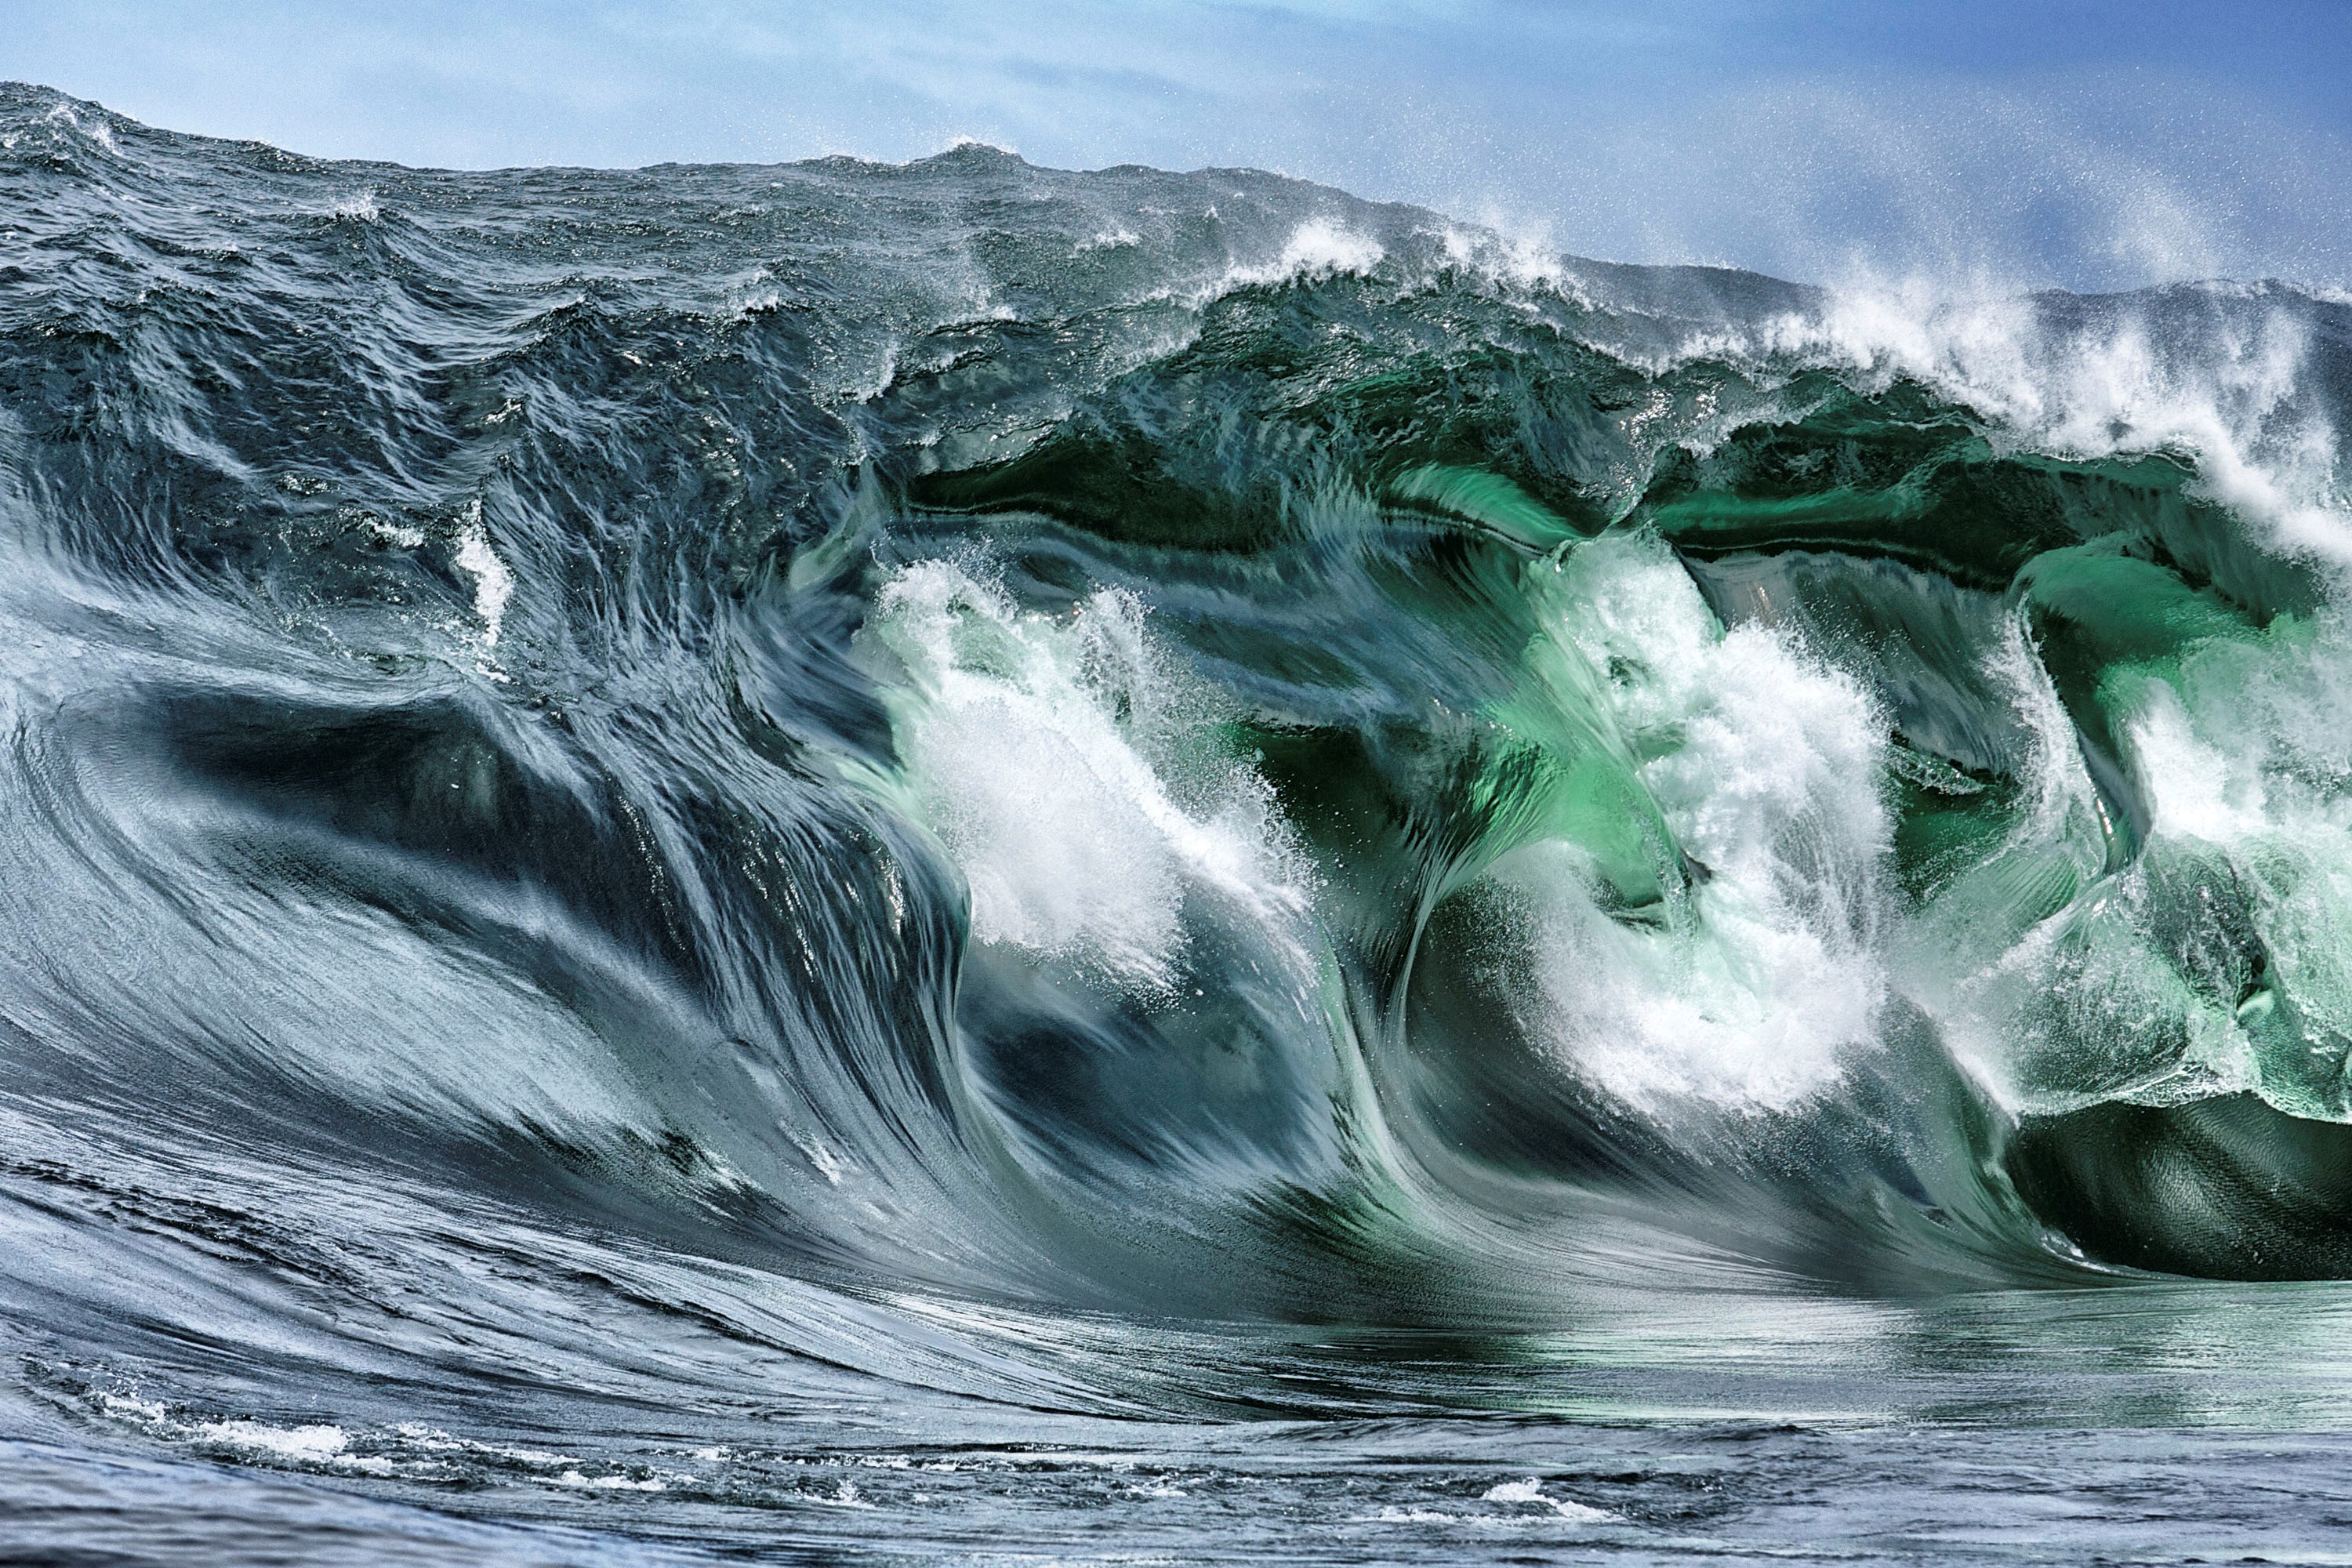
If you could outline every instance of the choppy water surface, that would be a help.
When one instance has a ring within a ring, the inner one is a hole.
[[[168,135],[35,89],[0,97],[0,1531],[16,1553],[85,1562],[1313,1561],[2351,1556],[2352,1090],[2352,514],[2343,460],[2352,304],[2271,282],[2100,298],[1829,294],[1739,274],[1561,260],[1433,216],[1248,172],[1056,174],[976,146],[918,163],[432,174]]]

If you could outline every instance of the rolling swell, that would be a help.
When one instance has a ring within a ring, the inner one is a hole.
[[[2341,607],[2346,306],[2277,284],[1888,306],[1723,271],[1613,268],[1533,257],[1433,216],[1246,172],[1058,174],[975,146],[913,164],[434,174],[166,135],[42,91],[0,100],[0,613],[8,620],[0,1023],[21,1268],[5,1299],[41,1432],[109,1430],[352,1479],[675,1486],[715,1508],[807,1490],[773,1471],[732,1491],[646,1456],[725,1451],[779,1394],[947,1443],[991,1406],[1086,1418],[1508,1409],[1545,1346],[1684,1297],[1916,1302],[2005,1288],[2343,1274],[2352,659]],[[1615,1408],[1723,1407],[1714,1384]]]

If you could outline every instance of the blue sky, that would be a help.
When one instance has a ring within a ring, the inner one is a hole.
[[[2338,286],[2352,282],[2352,0],[2103,3],[1915,0],[867,0],[856,5],[755,0],[367,0],[168,4],[154,0],[8,0],[0,75],[41,82],[171,128],[265,140],[305,153],[464,166],[786,159],[835,152],[903,160],[973,135],[1060,166],[1252,164],[1440,207],[1591,256],[1739,264],[1813,279],[1934,274],[2014,284],[2116,288],[2179,276],[2282,276]]]

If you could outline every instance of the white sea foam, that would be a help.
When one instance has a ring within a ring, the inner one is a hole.
[[[667,1490],[667,1482],[657,1478],[636,1478],[617,1474],[589,1475],[572,1468],[553,1478],[554,1484],[583,1489],[657,1492]]]
[[[426,535],[420,530],[409,525],[395,523],[372,514],[360,514],[358,521],[378,539],[394,547],[411,550],[420,548],[426,543]]]
[[[2119,1096],[2157,1104],[2249,1089],[2294,1114],[2339,1118],[2350,1111],[2339,1077],[2352,1026],[2352,883],[2334,869],[2352,862],[2352,825],[2342,795],[2352,767],[2352,685],[2340,674],[2352,652],[2337,615],[2326,612],[2315,628],[2282,622],[2270,638],[2219,638],[2190,649],[2175,664],[2118,673],[2106,683],[2126,769],[2146,795],[2147,841],[2138,860],[2115,873],[2104,869],[2104,807],[2085,771],[2071,721],[2018,626],[1990,661],[2035,743],[2022,773],[2024,805],[1979,890],[1965,878],[1928,910],[1912,941],[1906,982],[1936,1017],[1953,1050],[2011,1110],[2052,1111]],[[2204,959],[2227,963],[2241,919],[2259,936],[2268,968],[2263,986],[2248,998],[2185,972],[2159,932],[2186,920]],[[2062,907],[2018,924],[2017,901],[2055,886]],[[2165,885],[2165,864],[2200,885]]]
[[[321,1468],[369,1475],[391,1475],[398,1468],[391,1458],[380,1455],[351,1453],[352,1437],[341,1426],[325,1422],[286,1426],[246,1417],[193,1421],[177,1415],[163,1403],[114,1392],[101,1392],[96,1395],[98,1406],[108,1416],[137,1425],[154,1436],[229,1450],[244,1458],[269,1464]]]
[[[682,1472],[649,1475],[592,1471],[572,1456],[461,1438],[421,1423],[404,1423],[368,1436],[365,1447],[383,1451],[354,1451],[354,1436],[341,1426],[327,1423],[282,1426],[251,1418],[189,1419],[176,1417],[163,1404],[111,1394],[100,1395],[102,1408],[116,1418],[131,1420],[157,1437],[196,1445],[262,1465],[368,1476],[446,1477],[456,1458],[477,1458],[536,1471],[548,1484],[583,1490],[663,1492],[674,1482],[694,1484],[694,1476]]]
[[[2003,626],[2001,637],[1986,659],[1986,672],[1997,689],[2003,692],[2031,742],[2021,772],[2026,809],[2007,840],[2011,848],[2067,842],[2074,845],[2077,862],[2085,873],[2095,867],[2105,809],[2085,769],[2074,724],[2020,614],[2012,614]]]
[[[482,625],[482,641],[485,647],[494,647],[499,640],[504,615],[514,592],[514,576],[490,545],[484,522],[482,502],[478,499],[471,504],[467,525],[459,536],[455,563],[475,579],[475,611]]]
[[[112,131],[103,110],[97,111],[86,121],[65,103],[57,103],[47,111],[44,118],[49,124],[65,126],[70,132],[82,136],[110,154],[120,156],[120,151]]]
[[[202,1441],[229,1447],[266,1459],[298,1465],[315,1465],[376,1474],[393,1474],[394,1464],[384,1457],[349,1454],[350,1436],[340,1426],[323,1424],[282,1427],[254,1420],[226,1420],[201,1424],[194,1429],[194,1436]]]
[[[1525,1479],[1496,1484],[1482,1495],[1482,1500],[1512,1503],[1540,1504],[1549,1508],[1559,1518],[1576,1522],[1600,1522],[1618,1521],[1621,1515],[1569,1500],[1550,1497],[1545,1493],[1540,1479],[1529,1478]]]
[[[1517,229],[1495,216],[1475,227],[1449,224],[1440,235],[1448,262],[1456,267],[1520,289],[1549,288],[1582,305],[1591,305],[1591,295],[1570,271],[1566,259],[1547,229]]]
[[[1375,240],[1325,219],[1312,219],[1301,225],[1290,237],[1276,265],[1276,275],[1283,278],[1339,273],[1364,274],[1370,272],[1384,257],[1383,247]]]
[[[2230,997],[2201,998],[2194,1023],[2197,1065],[2222,1083],[2255,1087],[2272,1102],[2298,1114],[2343,1118],[2352,1113],[2342,1073],[2347,1041],[2352,1041],[2352,811],[2345,794],[2352,765],[2352,630],[2332,611],[2309,628],[2293,628],[2261,644],[2217,641],[2190,651],[2168,678],[2144,681],[2134,695],[2123,732],[2127,762],[2148,791],[2152,836],[2222,858],[2268,956],[2267,991],[2232,1010]],[[2282,997],[2291,1016],[2273,1016]]]
[[[902,743],[923,805],[967,881],[975,938],[1078,962],[1138,992],[1171,996],[1183,969],[1187,902],[1203,900],[1221,918],[1256,928],[1297,957],[1292,930],[1309,906],[1306,882],[1265,784],[1246,764],[1220,752],[1201,692],[1152,642],[1138,601],[1118,591],[1097,592],[1064,618],[1021,612],[1000,590],[954,564],[934,562],[907,567],[884,588],[879,605],[883,639],[906,665],[918,693],[903,715]]]
[[[2015,816],[2000,845],[1984,862],[1987,887],[1950,886],[1897,936],[1894,961],[1903,990],[1933,1016],[1950,1051],[1999,1101],[2015,1110],[2037,1104],[2030,1067],[2017,1047],[2032,1032],[2021,1015],[2047,997],[2053,958],[2065,930],[2065,912],[2038,916],[2018,905],[2032,899],[2019,889],[2074,889],[2096,877],[2104,862],[2106,810],[2085,768],[2074,727],[2020,615],[2012,614],[1983,664],[1991,689],[2003,694],[2026,742],[2016,767],[2021,794]]]
[[[1348,275],[1367,276],[1385,259],[1386,250],[1377,240],[1328,218],[1318,217],[1303,221],[1289,235],[1280,251],[1262,260],[1236,261],[1203,283],[1162,290],[1158,297],[1174,300],[1196,310],[1238,289]]]
[[[1511,856],[1498,872],[1525,910],[1536,956],[1533,1027],[1591,1080],[1648,1110],[1696,1100],[1742,1109],[1785,1108],[1818,1092],[1838,1077],[1846,1056],[1874,1038],[1887,980],[1874,944],[1891,826],[1880,795],[1885,722],[1858,686],[1773,632],[1751,626],[1723,632],[1683,570],[1655,543],[1611,538],[1588,545],[1568,563],[1555,634],[1595,669],[1622,672],[1605,685],[1616,723],[1654,756],[1640,771],[1672,833],[1709,872],[1692,889],[1686,908],[1662,929],[1615,920],[1592,890],[1586,854],[1572,843],[1542,843]]]
[[[2280,547],[2341,566],[2352,563],[2352,507],[2339,475],[2337,442],[2326,410],[2304,384],[2311,328],[2285,301],[2260,309],[2268,290],[2257,286],[2247,297],[2257,308],[2197,328],[2190,342],[2170,342],[2148,305],[2120,301],[2089,325],[2056,329],[2032,299],[1986,285],[1962,289],[1917,282],[1860,285],[1832,292],[1819,310],[1780,315],[1756,327],[1699,333],[1685,344],[1681,356],[1752,357],[1845,367],[1877,384],[1909,377],[1985,416],[2018,444],[2066,456],[2089,457],[2174,450],[2194,457],[2201,483],[2215,499],[2268,530]]]
[[[2226,756],[2185,709],[2175,689],[2160,682],[2148,690],[2127,731],[2128,746],[2149,795],[2153,831],[2221,845],[2235,844],[2270,829],[2270,792],[2260,760]]]

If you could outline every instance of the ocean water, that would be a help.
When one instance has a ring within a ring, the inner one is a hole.
[[[168,134],[37,88],[0,93],[0,1558],[71,1563],[524,1563],[2352,1560],[2352,300],[2274,281],[2205,282],[2116,296],[1799,286],[1726,270],[1612,267],[1262,173],[1052,172],[977,145],[918,163],[432,174]]]

